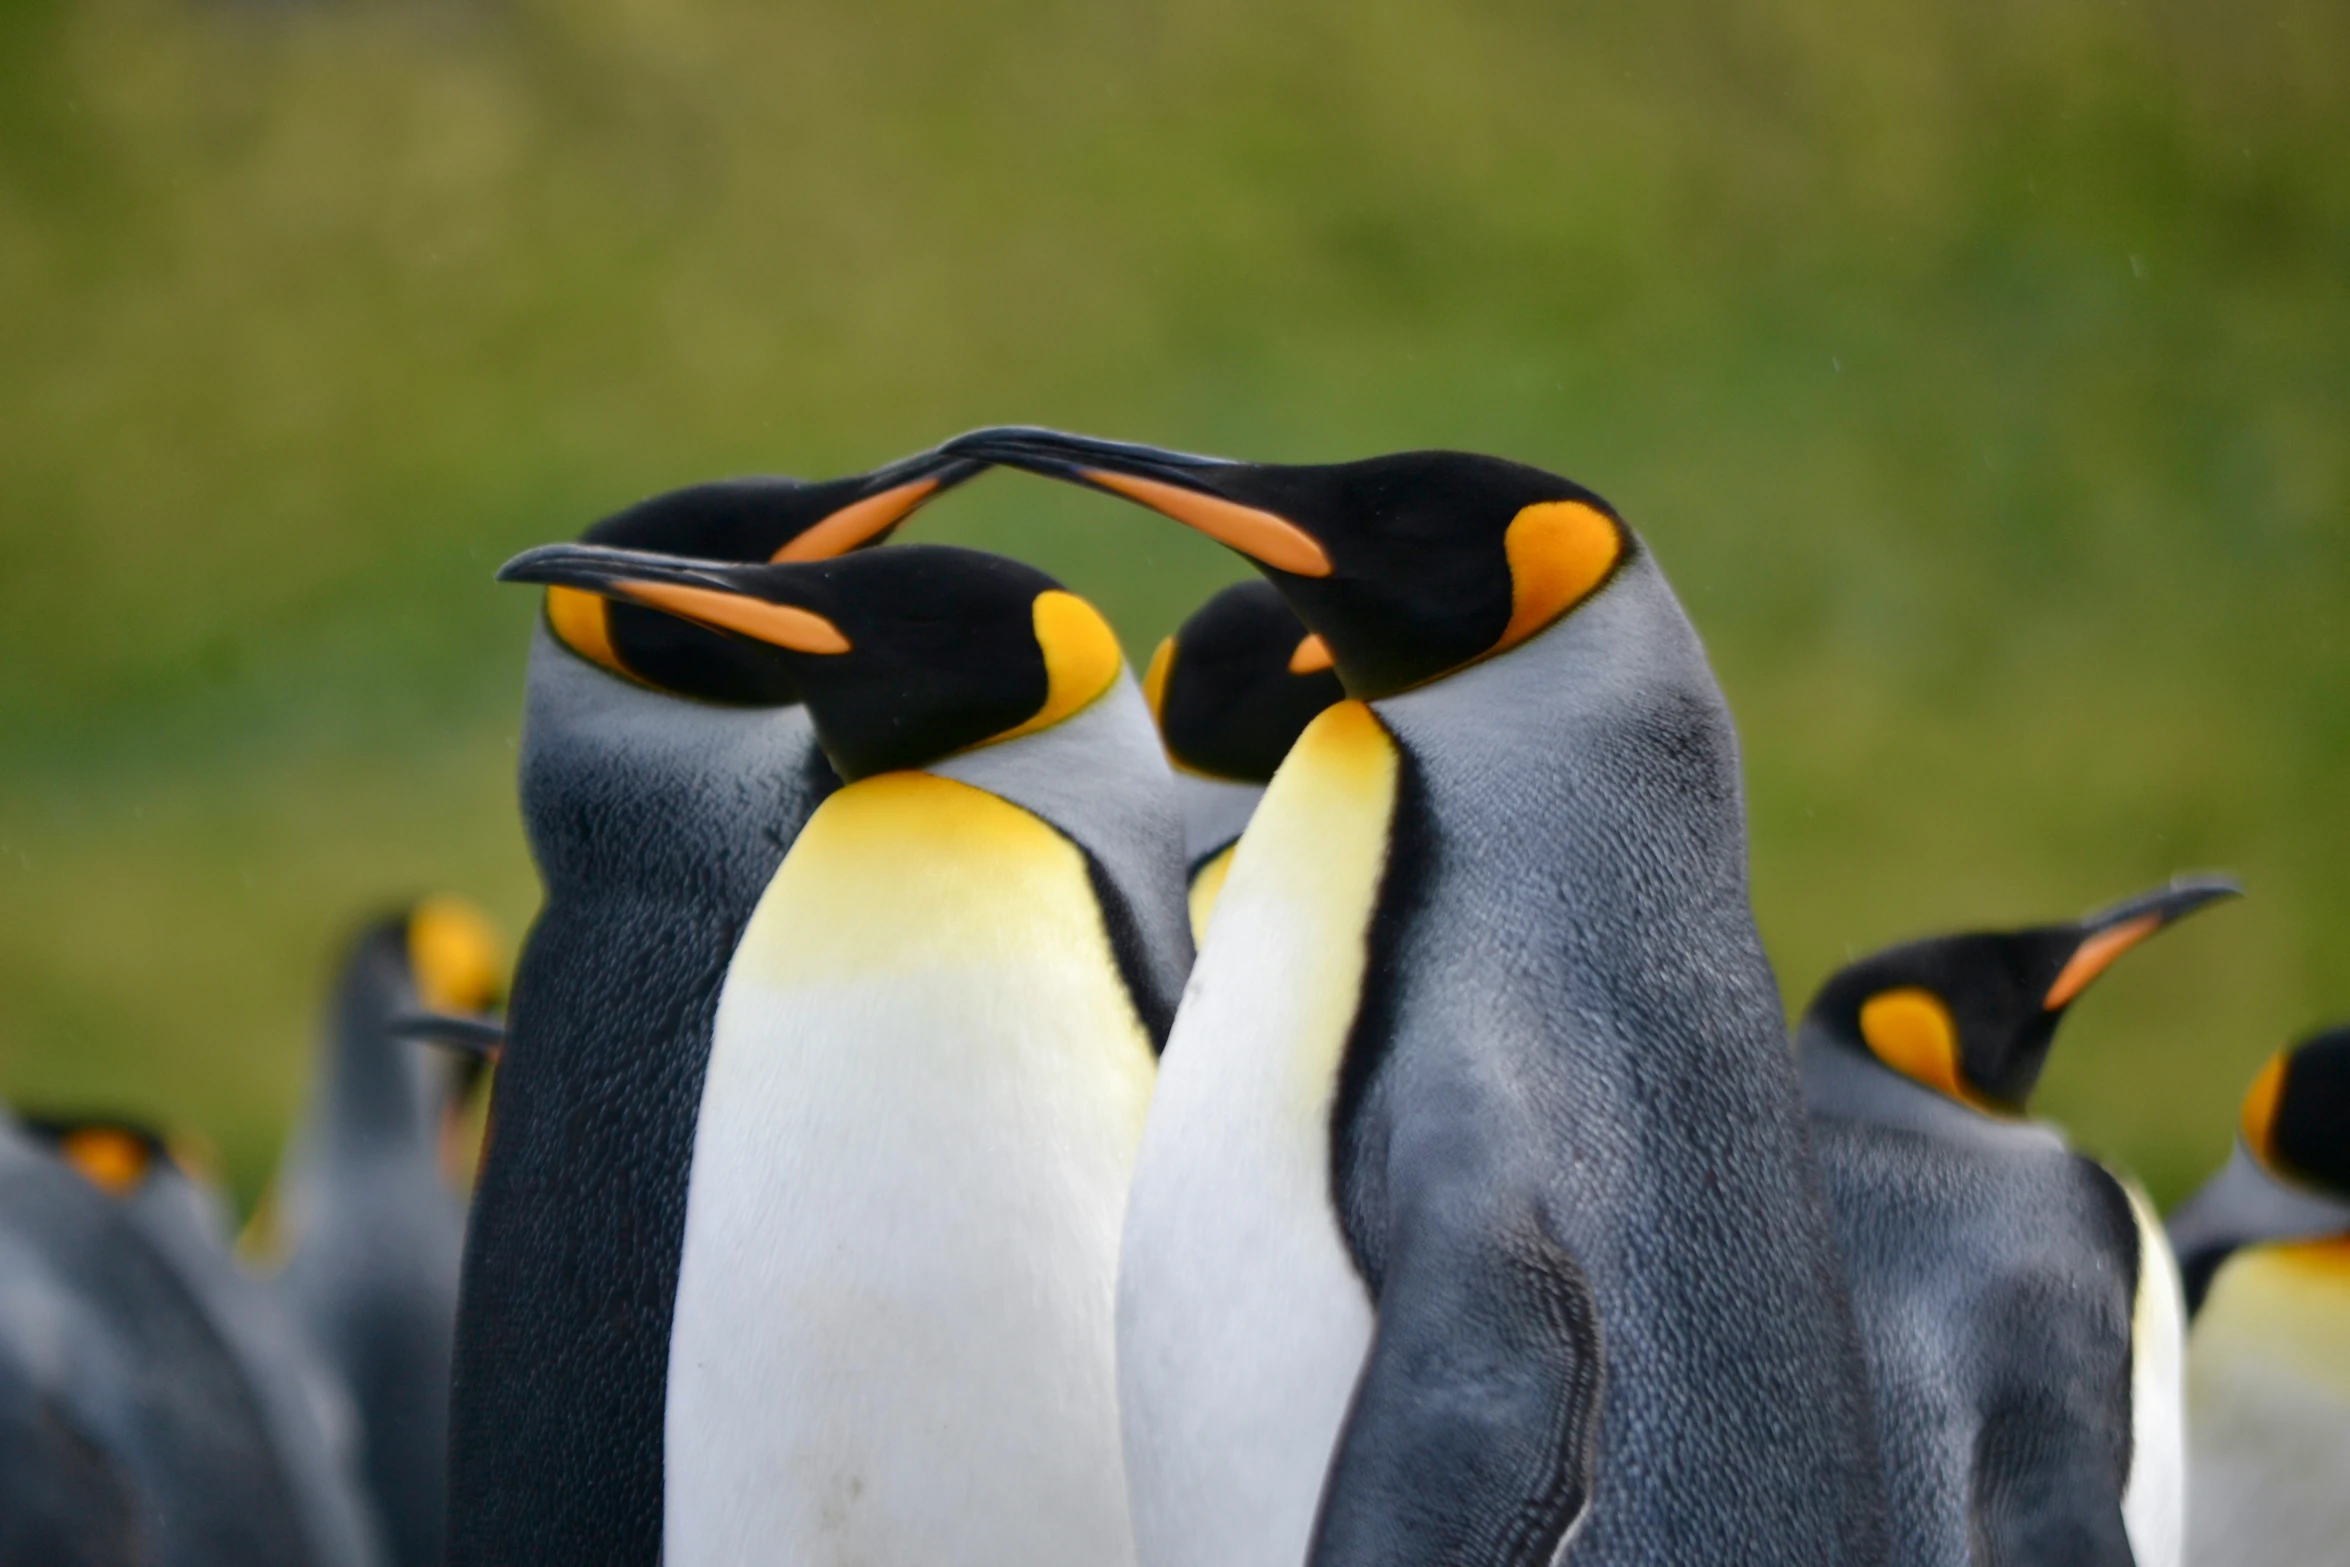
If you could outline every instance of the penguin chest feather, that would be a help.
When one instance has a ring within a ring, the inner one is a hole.
[[[1371,1338],[1374,1311],[1342,1233],[1332,1194],[1330,1118],[1342,1057],[1359,1008],[1369,932],[1395,803],[1398,758],[1393,743],[1366,707],[1349,701],[1322,713],[1292,750],[1237,849],[1167,1048],[1138,1166],[1119,1279],[1119,1375],[1138,1552],[1145,1567],[1292,1567],[1304,1558],[1325,1471]]]
[[[2189,1361],[2192,1562],[2272,1567],[2337,1560],[2350,1533],[2350,1500],[2343,1494],[2350,1471],[2350,1237],[2255,1246],[2239,1252],[2224,1262],[2194,1326]]]
[[[814,813],[751,917],[721,992],[691,1168],[666,1405],[664,1560],[672,1567],[746,1563],[1020,1562],[1045,1567],[1112,1567],[1131,1558],[1115,1404],[1112,1315],[1119,1226],[1154,1069],[1149,1043],[1123,985],[1080,850],[1037,818],[979,789],[927,774],[893,772],[846,786]]]
[[[2178,1567],[2185,1547],[2184,1302],[2177,1266],[2159,1216],[2148,1199],[2132,1182],[2123,1182],[2137,1232],[2138,1276],[2131,1322],[2131,1463],[2121,1502],[2125,1527],[2138,1567]]]

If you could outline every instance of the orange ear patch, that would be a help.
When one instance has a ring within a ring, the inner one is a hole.
[[[57,1150],[64,1161],[110,1197],[123,1197],[136,1188],[145,1177],[150,1164],[150,1151],[140,1139],[118,1128],[100,1126],[79,1128],[62,1137]]]
[[[1859,1022],[1863,1040],[1874,1055],[1887,1066],[1959,1103],[1987,1112],[1997,1109],[1967,1085],[1960,1067],[1958,1030],[1945,1004],[1931,992],[1917,987],[1903,987],[1878,993],[1861,1006]]]
[[[1177,647],[1177,638],[1169,635],[1159,643],[1149,662],[1142,683],[1142,692],[1155,721],[1163,725],[1163,712],[1165,693]]]
[[[463,900],[442,895],[422,901],[411,914],[407,930],[407,953],[419,1000],[431,1011],[468,1014],[484,1011],[495,1003],[503,988],[502,944],[485,914]]]
[[[1319,634],[1310,633],[1299,642],[1288,660],[1287,669],[1292,674],[1303,675],[1331,669],[1335,660],[1327,644]]]
[[[550,628],[559,640],[575,654],[625,679],[637,678],[620,662],[610,640],[606,600],[593,592],[566,586],[550,586],[546,593],[546,611]]]
[[[2274,1170],[2275,1163],[2271,1137],[2276,1110],[2284,1087],[2288,1063],[2288,1053],[2280,1052],[2271,1057],[2251,1084],[2242,1103],[2240,1114],[2240,1132],[2245,1145],[2261,1165]]]
[[[1047,728],[1078,712],[1109,688],[1122,666],[1123,656],[1113,631],[1099,613],[1082,598],[1056,588],[1038,594],[1033,607],[1033,628],[1046,665],[1048,688],[1044,704],[1030,718],[995,738],[1001,741]]]
[[[1605,514],[1582,502],[1558,501],[1532,504],[1519,511],[1507,528],[1503,542],[1512,581],[1512,615],[1493,651],[1514,646],[1550,624],[1594,590],[1615,565],[1623,550],[1619,528]]]

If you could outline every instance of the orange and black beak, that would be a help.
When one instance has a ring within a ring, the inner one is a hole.
[[[1632,537],[1602,500],[1566,479],[1502,458],[1454,451],[1407,451],[1323,466],[1243,463],[1026,427],[972,431],[939,450],[1076,482],[1142,504],[1232,548],[1258,565],[1327,654],[1348,694],[1366,700],[1392,695],[1517,645],[1546,628],[1603,585],[1633,552]]]
[[[397,1015],[385,1026],[392,1036],[442,1048],[461,1058],[495,1065],[503,1048],[507,1032],[501,1018],[494,1014],[465,1014],[421,1011]]]
[[[2043,1009],[2054,1012],[2069,1004],[2122,955],[2172,923],[2213,903],[2241,896],[2242,888],[2231,879],[2215,876],[2178,877],[2167,886],[2123,901],[2076,921],[2077,940],[2041,999]]]
[[[778,601],[789,594],[792,577],[765,567],[742,567],[589,544],[552,544],[525,551],[499,568],[498,580],[567,588],[642,607],[791,653],[822,655],[848,652],[851,643],[839,627],[818,610]],[[753,595],[741,579],[746,571],[757,573],[762,592]],[[816,586],[822,579],[808,578],[803,585]]]

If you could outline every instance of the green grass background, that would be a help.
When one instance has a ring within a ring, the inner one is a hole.
[[[257,0],[0,0],[0,1089],[26,1102],[120,1104],[208,1131],[249,1197],[299,1091],[329,952],[361,913],[424,888],[472,893],[520,932],[536,896],[510,800],[520,661],[534,596],[489,581],[498,561],[662,487],[726,473],[857,470],[967,425],[1019,419],[1280,461],[1456,444],[1553,466],[1609,495],[1653,544],[1707,639],[1745,736],[1758,909],[1792,1007],[1845,955],[1931,928],[2064,916],[2190,867],[2234,868],[2253,893],[2134,956],[2075,1010],[2040,1104],[2171,1199],[2225,1152],[2236,1095],[2267,1051],[2350,1005],[2350,17],[2338,0],[1624,0],[1095,0],[262,4]],[[1112,501],[999,474],[926,513],[915,532],[1030,556],[1100,602],[1139,650],[1238,567],[1214,547]]]

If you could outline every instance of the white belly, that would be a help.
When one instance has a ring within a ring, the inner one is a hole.
[[[2137,1567],[2179,1567],[2185,1550],[2186,1486],[2184,1435],[2184,1303],[2176,1263],[2156,1210],[2136,1185],[2124,1182],[2138,1234],[2140,1273],[2133,1310],[2131,1382],[2133,1441],[2130,1469],[2122,1501],[2125,1528]]]
[[[2199,1567],[2301,1567],[2350,1561],[2350,1241],[2253,1247],[2225,1263],[2194,1327],[2188,1360],[2191,1563]]]
[[[1148,1042],[1118,981],[1079,853],[1036,819],[969,786],[921,774],[891,774],[844,788],[812,818],[753,915],[724,986],[696,1136],[671,1347],[666,1423],[664,1559],[669,1567],[754,1563],[875,1567],[1115,1567],[1132,1559],[1115,1408],[1112,1315],[1119,1225],[1153,1071]]]
[[[1393,805],[1396,758],[1391,743],[1360,703],[1326,711],[1297,743],[1239,846],[1165,1054],[1137,1168],[1119,1279],[1119,1378],[1137,1547],[1143,1567],[1297,1567],[1303,1560],[1328,1461],[1371,1337],[1374,1312],[1339,1229],[1330,1194],[1329,1116],[1343,1045],[1355,1017],[1370,918]]]

